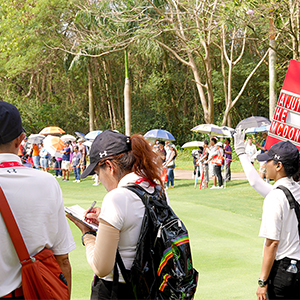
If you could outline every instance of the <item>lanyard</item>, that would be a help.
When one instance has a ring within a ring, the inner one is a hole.
[[[144,178],[140,178],[134,182],[137,184],[139,184],[144,181],[148,182],[150,186],[156,186],[156,183],[152,182],[148,179]]]
[[[0,168],[4,168],[19,167],[24,167],[23,165],[18,162],[4,162],[0,164]]]

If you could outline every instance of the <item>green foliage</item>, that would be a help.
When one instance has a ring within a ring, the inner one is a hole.
[[[49,125],[58,125],[70,132],[79,131],[89,132],[88,119],[89,121],[87,62],[90,62],[96,116],[94,125],[98,129],[117,129],[124,133],[124,54],[123,49],[127,48],[132,101],[132,133],[143,133],[154,128],[168,129],[176,138],[176,142],[180,145],[191,140],[200,140],[205,137],[191,132],[191,128],[204,122],[204,115],[192,70],[176,58],[173,53],[162,48],[158,42],[162,42],[171,48],[187,62],[187,47],[193,55],[203,84],[207,84],[206,71],[203,67],[205,52],[201,46],[201,39],[207,38],[210,16],[214,17],[210,28],[211,42],[209,47],[211,67],[211,80],[213,93],[214,113],[213,122],[220,125],[225,108],[225,97],[220,53],[221,37],[221,25],[225,23],[227,35],[226,42],[228,47],[234,25],[241,31],[246,25],[248,29],[245,53],[240,63],[234,67],[231,91],[233,98],[237,95],[245,80],[268,47],[270,4],[266,1],[228,1],[218,2],[216,12],[211,16],[210,7],[198,14],[204,30],[197,30],[192,16],[194,1],[179,1],[180,13],[187,42],[185,43],[173,33],[179,24],[170,21],[174,15],[174,7],[167,1],[152,1],[156,9],[149,7],[149,1],[89,1],[83,5],[82,1],[53,0],[30,1],[3,0],[0,6],[0,99],[14,103],[20,108],[23,120],[28,132],[38,132],[44,127]],[[252,115],[268,116],[268,63],[266,60],[252,78],[237,104],[231,112],[232,128],[241,120]],[[279,35],[277,44],[278,58],[278,92],[282,85],[288,64],[293,55],[289,28],[282,25],[289,20],[287,0],[274,2],[273,6],[275,22]],[[234,56],[238,53],[242,43],[238,41],[234,50]],[[103,57],[92,57],[106,53]],[[253,9],[253,15],[247,12]],[[228,76],[227,68],[224,76]],[[203,90],[207,98],[207,90]]]

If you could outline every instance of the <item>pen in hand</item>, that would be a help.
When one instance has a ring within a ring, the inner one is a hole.
[[[87,212],[86,215],[90,213],[94,207],[96,203],[96,201],[93,201],[93,202],[91,206]],[[85,221],[87,218],[88,217],[85,217]]]

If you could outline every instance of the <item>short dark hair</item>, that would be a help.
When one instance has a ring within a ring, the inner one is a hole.
[[[296,175],[299,171],[300,162],[298,158],[298,160],[294,160],[286,161],[283,162],[279,160],[273,159],[274,166],[275,165],[279,162],[281,162],[283,164],[284,170],[286,174],[287,177],[291,177]]]
[[[203,141],[205,145],[208,145],[209,143],[206,139]]]
[[[231,141],[230,138],[226,138],[225,141],[226,139],[229,143],[229,145]]]
[[[212,140],[216,145],[217,141],[215,138],[214,138],[211,138],[211,142]]]

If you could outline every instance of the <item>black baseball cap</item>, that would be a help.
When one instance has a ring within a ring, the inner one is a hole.
[[[86,169],[80,176],[83,179],[90,175],[94,174],[94,169],[100,161],[113,156],[130,151],[131,147],[130,137],[114,131],[106,130],[99,134],[92,143],[89,156],[90,156],[90,165]]]
[[[15,139],[16,138],[24,131],[26,132],[23,127],[19,111],[18,110],[15,106],[7,102],[1,101],[0,102],[0,144],[5,144]]]
[[[296,161],[300,160],[299,159],[299,151],[297,147],[289,141],[284,141],[286,142],[279,142],[273,145],[268,151],[261,154],[257,155],[257,160],[260,161],[268,161],[274,159],[283,163],[287,162],[288,163]]]

